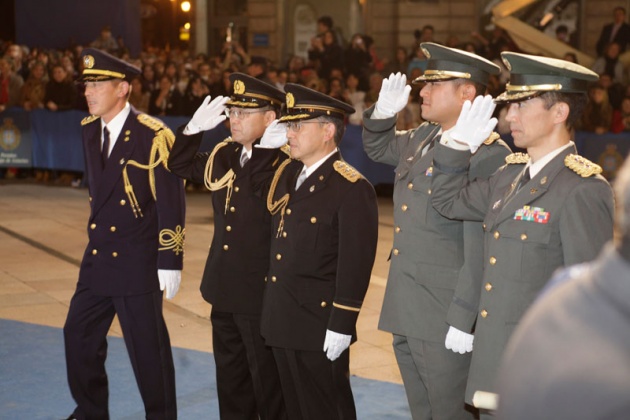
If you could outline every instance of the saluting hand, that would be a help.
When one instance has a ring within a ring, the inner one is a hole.
[[[389,118],[394,116],[404,108],[407,104],[411,89],[411,85],[407,85],[407,80],[406,75],[399,72],[395,74],[393,73],[387,78],[383,80],[378,99],[376,103],[375,110],[380,114]]]
[[[287,125],[280,122],[276,119],[266,128],[262,137],[260,143],[255,146],[256,147],[267,149],[272,149],[279,148],[283,146],[288,142],[287,133]]]
[[[481,96],[476,97],[473,103],[468,100],[464,103],[458,119],[454,128],[445,132],[442,137],[446,139],[450,138],[462,144],[468,145],[472,153],[475,153],[481,144],[489,137],[497,123],[497,119],[492,117],[496,105],[491,95]]]
[[[197,134],[202,131],[206,131],[211,129],[227,119],[226,115],[224,114],[226,101],[227,102],[230,97],[218,96],[210,102],[211,97],[207,96],[194,114],[192,118],[185,128],[183,133],[187,135]]]

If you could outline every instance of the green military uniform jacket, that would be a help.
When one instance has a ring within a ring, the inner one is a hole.
[[[388,281],[379,323],[379,329],[409,337],[443,343],[450,324],[465,332],[471,332],[475,321],[482,276],[482,248],[483,234],[480,223],[451,220],[439,214],[431,205],[431,189],[433,149],[428,150],[422,157],[422,151],[434,138],[440,129],[439,125],[426,123],[411,131],[395,131],[395,117],[386,119],[370,119],[373,107],[364,113],[364,126],[363,141],[365,151],[372,160],[396,166],[394,192],[394,237]],[[470,179],[489,177],[502,163],[511,150],[495,134],[487,145],[482,146],[471,162]]]
[[[482,221],[485,233],[484,246],[484,275],[476,327],[473,353],[465,400],[470,403],[475,390],[496,392],[494,381],[500,360],[508,340],[525,311],[557,268],[591,260],[595,258],[605,243],[612,238],[613,196],[610,186],[603,177],[593,174],[594,165],[577,155],[573,145],[562,151],[528,182],[517,189],[528,156],[521,154],[510,155],[505,161],[510,162],[488,179],[471,181],[467,170],[471,152],[453,150],[439,143],[435,148],[432,202],[435,208],[446,217]]]

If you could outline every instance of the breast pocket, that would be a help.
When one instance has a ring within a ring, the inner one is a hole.
[[[326,214],[313,214],[310,216],[298,221],[297,226],[297,235],[292,238],[295,248],[302,251],[310,251],[321,250],[331,246],[334,240],[333,235],[334,231],[332,225],[333,219],[332,215]]]

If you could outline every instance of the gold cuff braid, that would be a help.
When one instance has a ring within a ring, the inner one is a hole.
[[[159,244],[162,246],[157,250],[161,251],[166,250],[173,250],[177,256],[178,254],[183,253],[185,236],[185,229],[182,228],[181,225],[177,225],[175,230],[167,229],[162,229],[159,234]]]

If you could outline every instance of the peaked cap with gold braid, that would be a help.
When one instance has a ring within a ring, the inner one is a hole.
[[[81,53],[81,58],[84,68],[79,80],[84,82],[93,81],[101,81],[117,79],[124,80],[128,82],[135,76],[141,73],[140,69],[126,62],[103,51],[93,48],[84,48]]]
[[[280,109],[284,101],[284,93],[270,84],[258,79],[245,74],[237,72],[230,74],[229,78],[232,85],[232,90],[230,100],[225,104],[229,107],[258,108],[272,106]]]
[[[298,84],[288,83],[285,85],[286,99],[286,112],[284,116],[280,118],[281,122],[312,119],[322,116],[326,116],[344,119],[346,116],[354,113],[355,109],[351,106],[330,96]]]

